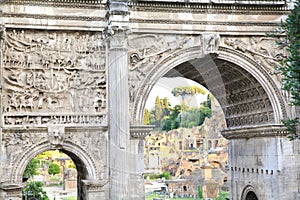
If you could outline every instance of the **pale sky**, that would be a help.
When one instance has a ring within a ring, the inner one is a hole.
[[[155,104],[155,100],[157,95],[161,98],[167,97],[172,107],[176,105],[181,103],[181,98],[179,97],[174,97],[172,93],[171,92],[175,87],[182,86],[200,86],[198,87],[203,88],[207,91],[205,88],[196,82],[189,79],[182,78],[178,77],[174,78],[161,78],[156,84],[151,91],[147,101],[146,104],[145,108],[149,110],[153,108]],[[189,105],[193,107],[198,107],[201,103],[207,99],[207,97],[208,91],[205,95],[199,94],[194,96],[190,101]]]

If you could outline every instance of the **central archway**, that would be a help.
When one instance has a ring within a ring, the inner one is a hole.
[[[240,52],[224,47],[219,48],[218,54],[214,54],[202,56],[199,51],[199,47],[193,47],[181,50],[167,57],[153,66],[151,71],[144,80],[138,90],[134,104],[133,120],[141,122],[143,118],[143,112],[146,100],[151,90],[160,77],[184,77],[193,80],[207,88],[216,98],[220,103],[225,114],[228,129],[229,128],[250,127],[256,124],[264,125],[267,124],[279,124],[281,119],[287,115],[284,101],[280,92],[276,85],[272,79],[262,66],[257,63]]]
[[[152,88],[161,77],[184,77],[195,81],[203,86],[213,94],[220,104],[224,113],[226,121],[227,129],[224,130],[223,134],[227,139],[231,139],[229,150],[230,169],[241,169],[246,168],[246,172],[250,171],[244,164],[250,159],[260,159],[265,163],[270,162],[260,155],[263,153],[270,154],[269,149],[263,149],[256,155],[251,157],[248,153],[256,147],[249,145],[255,142],[256,146],[265,146],[267,141],[272,140],[276,144],[277,140],[276,135],[283,133],[280,129],[280,121],[287,116],[286,101],[282,95],[273,78],[267,71],[262,64],[257,63],[254,59],[239,51],[222,46],[219,47],[217,53],[204,55],[198,50],[202,48],[199,46],[179,50],[166,56],[158,62],[153,64],[150,71],[141,82],[139,88],[136,92],[136,97],[134,100],[134,109],[132,113],[132,120],[141,123],[143,118],[145,103]],[[230,174],[231,179],[230,186],[233,190],[234,199],[240,199],[245,184],[244,179],[239,175],[235,177],[235,172],[231,171]],[[252,162],[250,167],[254,169],[261,167]],[[243,170],[237,170],[236,173],[243,172]],[[255,184],[257,179],[251,179]],[[265,139],[267,135],[269,140]],[[277,148],[273,146],[269,148]]]

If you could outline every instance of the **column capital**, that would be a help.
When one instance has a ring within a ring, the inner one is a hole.
[[[130,30],[129,21],[129,14],[128,1],[124,0],[111,0],[113,1],[109,1],[108,7],[109,5],[109,10],[107,14],[108,23],[107,32],[109,35],[113,35],[119,32],[127,32]]]
[[[132,139],[145,139],[146,136],[152,131],[155,126],[149,125],[130,125],[130,135]]]

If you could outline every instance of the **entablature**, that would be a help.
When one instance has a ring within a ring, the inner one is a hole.
[[[261,1],[253,0],[213,0],[138,0],[134,2],[156,2],[175,3],[183,3],[188,4],[186,3],[193,4],[201,4],[205,3],[221,4],[235,4],[253,5],[281,5],[286,4],[286,0],[259,0]]]
[[[274,137],[281,136],[286,137],[289,133],[287,129],[282,125],[265,125],[261,126],[247,127],[237,128],[232,128],[225,130],[222,131],[222,135],[227,139],[236,139],[245,138],[245,139],[257,137]]]

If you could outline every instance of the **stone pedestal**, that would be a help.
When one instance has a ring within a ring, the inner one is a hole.
[[[106,188],[104,187],[103,187],[106,183],[105,181],[101,182],[95,182],[87,180],[82,180],[81,182],[83,185],[83,189],[82,194],[84,194],[84,200],[94,200],[98,199],[109,200],[109,199]],[[81,196],[80,198],[82,198]]]

